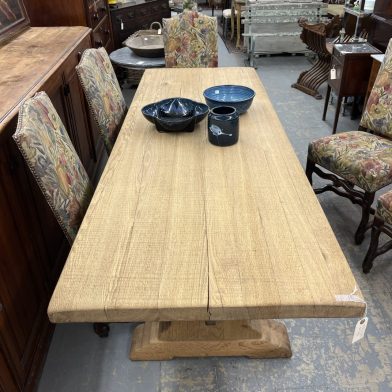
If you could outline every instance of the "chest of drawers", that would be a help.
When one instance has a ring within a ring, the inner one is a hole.
[[[163,18],[170,18],[171,13],[168,0],[152,0],[148,1],[142,0],[133,0],[135,1],[119,4],[117,7],[110,10],[112,27],[113,31],[114,45],[115,49],[120,48],[123,41],[136,31],[144,29],[149,29],[151,23],[157,21],[161,23]]]

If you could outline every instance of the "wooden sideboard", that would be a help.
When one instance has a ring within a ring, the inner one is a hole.
[[[114,48],[117,49],[121,47],[123,41],[136,31],[144,29],[149,29],[151,23],[156,21],[162,23],[162,18],[170,18],[171,13],[168,0],[133,0],[133,1],[120,4],[117,5],[117,8],[111,8],[110,10],[114,41]]]
[[[92,42],[92,47],[105,47],[109,54],[113,49],[113,41],[107,1],[105,0],[24,0],[25,6],[30,19],[31,26],[87,26],[92,28],[92,33],[93,37]]]
[[[84,49],[91,47],[91,30],[86,27],[37,27],[28,29],[0,49],[0,85],[2,89],[0,96],[0,392],[29,391],[34,390],[43,364],[53,328],[48,321],[46,310],[51,294],[69,250],[69,246],[60,228],[12,138],[16,127],[19,107],[22,101],[39,91],[46,91],[52,100],[70,135],[71,139],[91,178],[96,181],[104,156],[103,144],[89,117],[83,94],[79,84],[75,68]]]

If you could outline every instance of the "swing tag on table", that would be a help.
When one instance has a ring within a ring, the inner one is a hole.
[[[334,68],[334,65],[330,72],[330,76],[331,80],[335,80],[337,78],[335,66]]]
[[[352,341],[352,343],[354,343],[360,340],[364,337],[366,330],[368,322],[368,317],[364,317],[357,322],[354,333]]]

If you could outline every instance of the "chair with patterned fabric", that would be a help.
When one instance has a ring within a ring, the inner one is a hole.
[[[107,153],[110,154],[126,114],[127,108],[117,79],[115,73],[108,55],[103,47],[98,49],[86,49],[83,54],[79,63],[76,69],[92,115],[103,138]]]
[[[357,244],[361,243],[368,227],[369,217],[374,211],[371,206],[374,200],[376,191],[392,183],[392,40],[391,40],[361,120],[359,131],[346,132],[318,139],[309,144],[306,172],[308,179],[312,185],[312,176],[314,172],[324,179],[329,179],[330,183],[322,188],[315,189],[316,194],[329,190],[349,199],[355,204],[359,204],[362,208],[362,217],[355,234],[355,240]],[[325,168],[328,172],[320,170]]]
[[[210,17],[194,11],[184,11],[184,12],[169,19],[163,19],[163,31],[165,58],[167,67],[181,67],[185,68],[194,67],[218,67],[217,30],[217,21],[215,17]]]
[[[369,248],[362,265],[363,271],[364,273],[368,273],[372,268],[374,259],[378,256],[383,254],[392,249],[392,240],[390,240],[380,247],[378,246],[380,234],[383,233],[392,238],[392,191],[390,191],[380,196],[377,202],[377,207],[375,216],[372,227],[371,240]]]
[[[56,218],[70,244],[72,244],[75,238],[93,194],[93,189],[87,174],[73,146],[66,130],[58,114],[46,93],[40,92],[24,102],[19,112],[18,125],[13,137],[26,162]]]

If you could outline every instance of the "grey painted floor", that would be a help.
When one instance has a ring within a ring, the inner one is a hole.
[[[127,359],[131,335],[134,324],[119,324],[111,326],[111,333],[109,339],[100,339],[92,331],[91,325],[57,325],[39,388],[39,392],[80,392],[91,391],[98,392],[201,391],[237,392],[282,391],[392,391],[392,290],[391,286],[392,268],[392,252],[380,257],[370,275],[362,275],[360,266],[368,245],[368,236],[362,246],[353,245],[353,233],[359,218],[359,208],[333,194],[322,194],[319,199],[349,262],[368,303],[369,325],[365,338],[352,346],[351,341],[356,319],[326,319],[286,320],[294,354],[291,359],[262,360],[251,360],[243,358],[186,359],[163,362],[132,362]],[[284,127],[302,164],[305,163],[308,142],[315,138],[330,134],[334,108],[330,106],[326,122],[321,121],[322,103],[290,87],[301,71],[309,67],[309,61],[304,57],[282,57],[260,58],[258,71]],[[239,55],[230,55],[220,41],[219,52],[221,66],[243,65],[243,58]],[[358,125],[347,117],[340,119],[338,130],[354,130]],[[129,91],[125,94],[129,97],[133,93]]]

